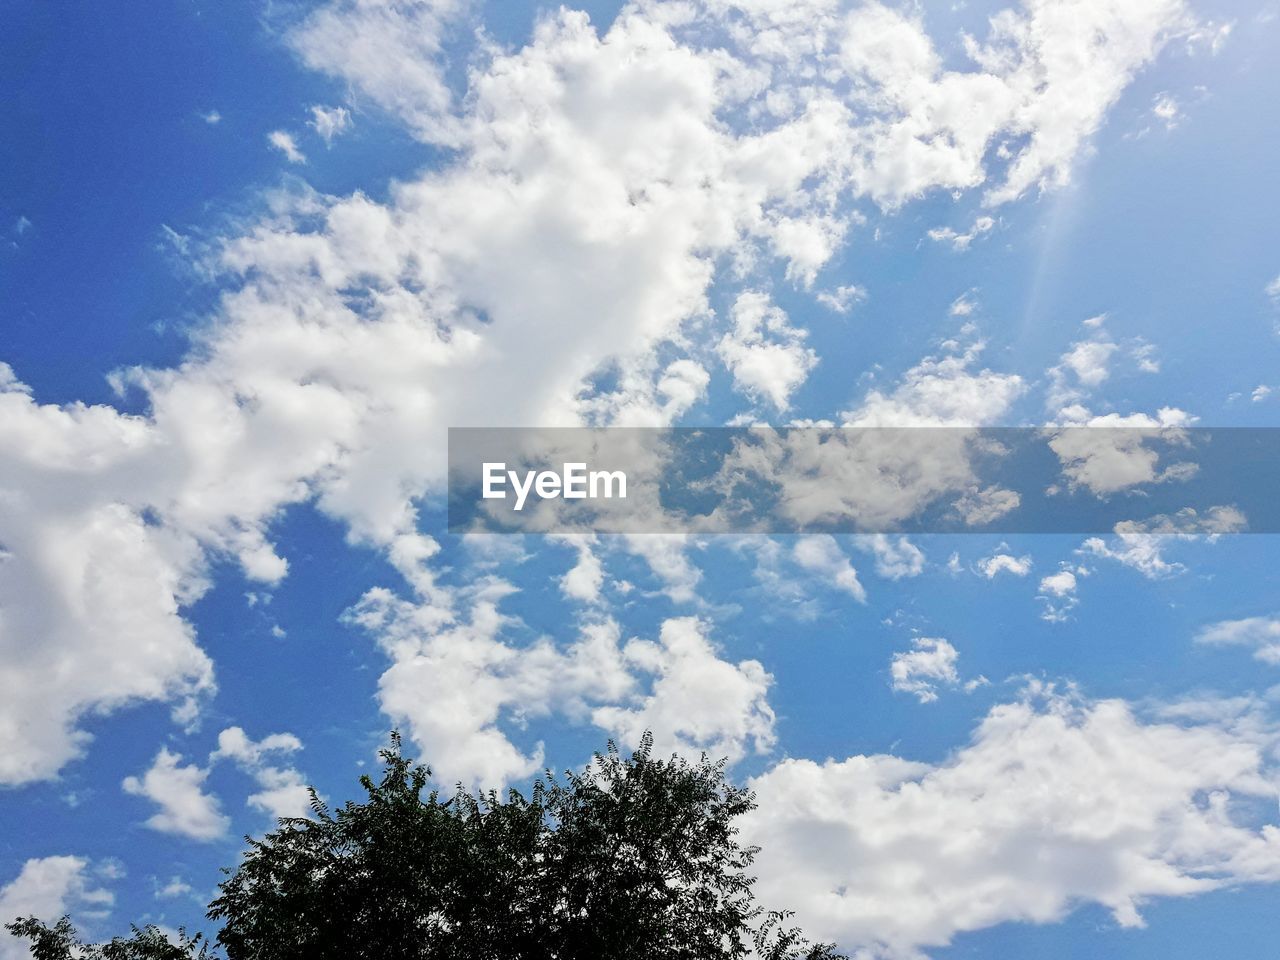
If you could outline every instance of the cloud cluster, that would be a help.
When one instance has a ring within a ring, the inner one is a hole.
[[[985,39],[961,37],[964,56],[944,59],[921,19],[871,2],[846,12],[827,2],[792,5],[649,3],[627,6],[602,36],[582,13],[560,10],[541,18],[527,47],[510,51],[479,45],[460,97],[450,87],[443,52],[470,10],[454,0],[338,0],[313,12],[289,34],[303,63],[346,80],[356,98],[399,117],[421,139],[453,148],[452,161],[393,186],[385,202],[292,189],[268,197],[264,214],[235,228],[203,266],[223,284],[218,309],[184,361],[171,369],[121,371],[113,381],[147,412],[130,417],[109,406],[41,405],[4,368],[0,443],[0,783],[49,777],[85,747],[79,719],[142,699],[179,701],[188,720],[214,676],[181,611],[203,591],[208,557],[234,557],[249,578],[270,585],[288,572],[270,537],[271,523],[290,505],[311,501],[358,542],[381,548],[413,583],[425,586],[433,544],[417,532],[417,503],[440,489],[446,424],[657,424],[678,418],[706,391],[712,366],[773,407],[783,408],[813,362],[801,332],[766,309],[728,323],[710,308],[713,283],[761,291],[776,274],[803,291],[812,286],[868,200],[887,210],[928,191],[983,188],[991,205],[1067,179],[1072,160],[1134,73],[1191,24],[1177,0],[1036,0],[992,18]],[[990,421],[1022,387],[1017,377],[968,370],[969,357],[923,363],[898,392],[872,395],[853,421],[876,423]],[[338,133],[339,113],[314,114],[320,134]],[[286,133],[272,141],[292,161],[303,157]],[[528,759],[510,755],[494,769],[524,769]]]
[[[761,804],[744,833],[761,847],[759,892],[768,899],[792,905],[807,930],[871,957],[916,958],[925,949],[949,944],[956,935],[1006,922],[1055,923],[1081,903],[1100,903],[1124,927],[1141,926],[1140,907],[1152,898],[1191,895],[1242,883],[1280,880],[1280,829],[1274,824],[1276,731],[1248,704],[1199,704],[1151,716],[1120,700],[1090,701],[1070,692],[1034,686],[1024,698],[992,708],[965,746],[937,765],[880,754],[825,761],[787,760],[751,782]],[[1254,800],[1268,801],[1269,814],[1259,817]]]
[[[378,698],[384,712],[413,738],[439,778],[496,788],[540,771],[545,763],[540,742],[528,753],[516,744],[517,731],[533,719],[556,715],[571,722],[593,724],[626,745],[636,745],[646,729],[653,731],[658,748],[696,754],[704,751],[735,759],[772,748],[774,717],[766,697],[772,679],[757,660],[732,662],[721,657],[703,621],[692,617],[669,618],[662,623],[657,641],[634,637],[624,642],[617,622],[599,617],[580,624],[576,638],[566,642],[546,635],[521,643],[518,620],[501,612],[500,604],[515,588],[498,577],[487,577],[466,588],[436,588],[415,600],[402,599],[384,588],[372,588],[347,616],[373,635],[392,663],[380,678]]]
[[[957,666],[959,654],[956,648],[946,639],[921,637],[914,640],[911,650],[894,654],[890,667],[893,690],[912,694],[922,703],[932,702],[938,699],[937,686],[956,686],[959,682]]]
[[[33,916],[43,919],[55,918],[72,912],[81,917],[98,917],[115,901],[111,891],[97,884],[95,873],[109,876],[117,872],[113,869],[95,870],[84,857],[60,855],[25,860],[16,878],[0,887],[0,916],[5,924],[16,918]],[[27,960],[31,955],[29,941],[19,939],[0,929],[0,960]]]
[[[304,815],[309,801],[309,793],[300,773],[292,767],[273,765],[267,761],[272,756],[291,753],[301,749],[301,742],[291,734],[272,734],[255,743],[237,726],[222,731],[218,739],[218,746],[209,756],[207,764],[184,763],[181,755],[162,747],[147,770],[140,776],[129,776],[121,783],[125,793],[145,798],[159,808],[145,823],[151,829],[200,841],[211,841],[225,836],[230,823],[218,798],[206,790],[205,785],[214,765],[221,760],[229,760],[253,778],[260,789],[247,797],[247,804],[275,818]]]

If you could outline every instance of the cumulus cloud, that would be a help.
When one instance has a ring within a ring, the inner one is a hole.
[[[466,0],[341,0],[319,8],[289,33],[288,40],[307,66],[344,79],[376,105],[397,115],[424,139],[450,143],[457,141],[456,119],[451,112],[453,98],[444,76],[445,66],[441,56],[446,33],[473,5]]]
[[[5,924],[19,917],[35,917],[49,921],[69,913],[79,916],[100,916],[114,902],[114,895],[107,889],[98,885],[88,859],[66,855],[27,859],[15,878],[0,887],[0,916]],[[19,939],[0,929],[0,960],[27,960],[31,955],[29,941]]]
[[[826,534],[801,537],[797,540],[792,551],[795,562],[803,569],[819,576],[832,587],[847,593],[860,603],[866,601],[865,589],[859,580],[857,572],[847,557],[840,549],[833,537]]]
[[[819,303],[840,314],[848,313],[855,305],[867,299],[868,294],[865,288],[855,285],[840,285],[833,290],[820,292],[815,296]]]
[[[1264,292],[1274,305],[1280,306],[1280,274],[1277,277],[1268,283],[1264,288]]]
[[[1172,543],[1203,538],[1211,542],[1220,534],[1238,532],[1247,528],[1247,519],[1238,508],[1219,505],[1200,511],[1187,507],[1171,515],[1157,515],[1141,522],[1127,521],[1115,525],[1116,536],[1108,540],[1094,536],[1084,541],[1079,552],[1115,561],[1134,569],[1151,580],[1183,573],[1186,567],[1180,563],[1167,561],[1162,552]]]
[[[128,776],[121,785],[127,794],[147,798],[159,808],[145,823],[153,829],[202,841],[216,840],[226,834],[231,821],[223,812],[219,799],[204,788],[214,764],[227,759],[252,777],[259,789],[247,796],[246,805],[277,818],[305,814],[309,801],[309,793],[301,775],[295,768],[269,763],[270,758],[299,751],[303,745],[293,734],[272,734],[258,741],[250,739],[240,727],[229,727],[220,732],[216,749],[210,753],[205,766],[182,762],[184,757],[162,747],[147,771],[140,776]]]
[[[817,361],[817,353],[803,345],[805,333],[789,325],[787,315],[771,303],[766,294],[747,291],[738,297],[733,308],[734,327],[719,341],[718,352],[733,376],[735,385],[750,397],[767,400],[777,412],[789,408],[791,394],[802,384]]]
[[[1154,417],[1146,414],[1087,416],[1062,428],[1052,428],[1048,444],[1060,461],[1063,476],[1069,490],[1084,488],[1099,496],[1106,496],[1146,485],[1182,481],[1194,476],[1198,469],[1194,461],[1178,460],[1168,464],[1168,456],[1191,446],[1187,428],[1197,419],[1178,408],[1159,409]]]
[[[246,802],[249,806],[265,813],[274,819],[304,815],[308,810],[310,799],[309,791],[300,772],[291,766],[283,766],[268,762],[272,757],[290,754],[302,749],[302,744],[294,735],[286,733],[271,734],[258,741],[250,739],[240,727],[230,727],[220,732],[216,749],[210,756],[210,764],[227,758],[253,777],[259,789],[248,796]]]
[[[1151,714],[1119,700],[1095,701],[1040,686],[1018,701],[995,706],[981,723],[969,743],[938,764],[876,754],[829,761],[786,760],[750,782],[760,801],[743,834],[763,848],[756,865],[762,897],[793,905],[806,931],[871,957],[916,958],[922,950],[947,945],[958,934],[1008,922],[1047,923],[1059,921],[1080,904],[1099,903],[1125,928],[1142,925],[1141,906],[1158,897],[1184,897],[1245,883],[1280,880],[1280,829],[1275,825],[1274,726],[1235,704]]]
[[[708,636],[707,624],[697,618],[669,618],[661,627],[659,641],[631,640],[623,652],[628,665],[654,678],[650,694],[634,707],[602,706],[593,712],[592,721],[632,747],[638,744],[645,731],[654,731],[655,750],[695,756],[702,753],[735,761],[750,753],[767,753],[775,743],[774,714],[766,698],[772,678],[758,661],[747,660],[734,664],[722,658]]]
[[[890,667],[893,690],[912,694],[922,703],[934,702],[938,697],[937,690],[939,686],[955,686],[960,682],[956,667],[959,655],[955,647],[946,639],[922,637],[914,640],[912,650],[894,654]]]
[[[586,603],[595,603],[600,601],[604,580],[604,570],[600,559],[594,549],[598,539],[590,534],[560,538],[577,549],[577,561],[572,569],[561,578],[560,585],[564,596]]]
[[[1065,407],[1078,403],[1110,377],[1110,361],[1119,348],[1104,332],[1089,339],[1076,342],[1060,358],[1059,363],[1048,370],[1050,385],[1047,400],[1048,407],[1055,413]]]
[[[872,201],[887,211],[926,191],[982,190],[993,205],[1068,179],[1071,162],[1131,77],[1189,24],[1181,3],[1160,0],[1120,4],[1045,0],[996,16],[983,39],[962,39],[963,55],[944,59],[921,19],[873,3],[844,13],[824,4],[793,10],[664,5],[626,7],[602,36],[582,13],[558,10],[540,18],[525,48],[476,50],[464,97],[450,91],[442,48],[472,15],[462,0],[338,0],[309,13],[287,36],[303,63],[346,81],[353,97],[398,116],[417,137],[454,148],[453,160],[392,186],[382,203],[361,192],[334,198],[300,187],[267,197],[261,217],[235,229],[200,266],[223,283],[218,309],[174,368],[124,370],[112,381],[141,400],[141,417],[102,407],[40,405],[4,367],[0,429],[0,607],[0,779],[13,783],[51,776],[85,747],[79,719],[141,700],[178,701],[187,723],[214,676],[181,613],[202,592],[208,557],[233,557],[251,579],[274,584],[289,568],[270,542],[271,523],[289,506],[308,502],[344,527],[351,541],[381,549],[418,589],[429,592],[434,544],[416,530],[418,503],[442,489],[444,425],[523,423],[663,424],[685,412],[707,386],[693,329],[710,317],[709,290],[719,279],[752,291],[774,276],[809,287],[861,216],[850,201]],[[869,395],[850,423],[907,425],[989,422],[1023,389],[1019,377],[972,368],[972,353],[922,362],[896,390]],[[765,403],[782,408],[813,362],[799,330],[766,311],[727,341],[729,369]],[[674,548],[641,548],[672,576],[667,589],[689,598],[697,574]],[[288,131],[274,131],[272,145],[293,161],[304,159]],[[523,754],[497,768],[524,769]]]
[[[940,427],[979,426],[996,422],[1025,390],[1025,383],[1019,375],[994,372],[988,369],[973,370],[984,346],[980,343],[971,346],[961,354],[927,358],[905,372],[892,392],[870,390],[860,406],[845,415],[845,426],[868,427],[936,426]]]
[[[877,574],[891,580],[898,580],[919,576],[924,570],[925,554],[905,536],[892,537],[882,534],[857,537],[859,546],[873,555]]]
[[[1085,569],[1077,567],[1073,568],[1064,564],[1058,572],[1045,576],[1040,581],[1038,598],[1043,604],[1041,618],[1050,622],[1062,622],[1068,619],[1071,612],[1079,603],[1077,592],[1079,577],[1086,573]]]
[[[1195,642],[1200,644],[1222,646],[1239,646],[1251,649],[1254,659],[1270,665],[1280,665],[1280,618],[1258,616],[1240,619],[1220,621],[1203,627],[1195,636]]]
[[[1017,577],[1024,577],[1029,573],[1032,567],[1032,558],[1028,555],[1017,557],[1007,553],[999,552],[978,560],[977,566],[980,573],[989,580],[993,579],[1002,572],[1011,574]]]
[[[181,756],[163,747],[156,756],[150,768],[141,776],[126,777],[122,784],[124,791],[131,795],[144,797],[160,807],[146,822],[147,826],[160,832],[176,834],[200,841],[215,840],[225,835],[230,821],[222,812],[218,799],[204,790],[209,770],[194,764],[183,764]]]
[[[486,577],[464,590],[426,584],[418,601],[403,600],[384,588],[372,588],[348,614],[350,620],[372,634],[392,663],[379,680],[378,698],[384,712],[407,730],[440,778],[496,787],[535,773],[544,765],[542,744],[523,751],[512,738],[528,719],[556,715],[577,723],[590,722],[631,745],[649,728],[662,749],[706,750],[735,758],[771,747],[773,716],[766,697],[771,678],[756,660],[734,663],[720,658],[701,621],[690,617],[665,620],[657,642],[636,637],[623,643],[620,626],[606,617],[581,624],[576,638],[562,644],[547,635],[525,644],[509,639],[508,629],[519,624],[499,607],[515,588],[498,577]],[[714,699],[704,696],[707,689],[720,691]]]

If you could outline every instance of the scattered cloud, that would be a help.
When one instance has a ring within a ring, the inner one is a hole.
[[[960,252],[967,250],[975,239],[992,230],[996,222],[992,216],[983,215],[976,218],[967,232],[961,234],[949,227],[935,228],[928,230],[928,235],[931,240],[950,243],[953,249]]]
[[[891,580],[907,579],[918,576],[925,570],[925,554],[905,536],[893,538],[883,534],[875,534],[867,536],[858,536],[855,541],[858,547],[874,555],[876,574]]]
[[[868,296],[867,290],[863,287],[855,285],[841,285],[832,290],[819,292],[816,296],[818,302],[837,313],[843,314],[847,313],[857,304],[865,301]]]
[[[922,637],[914,640],[912,650],[894,654],[890,666],[893,690],[912,694],[922,703],[934,702],[938,697],[937,690],[939,686],[955,687],[960,682],[956,666],[959,654],[955,647],[946,639]]]
[[[540,18],[526,47],[477,49],[456,96],[443,52],[447,36],[466,36],[474,8],[462,0],[378,4],[338,0],[310,12],[287,36],[303,63],[345,81],[355,104],[383,108],[423,140],[454,148],[442,165],[397,184],[382,203],[363,193],[329,197],[300,186],[270,194],[259,215],[209,247],[201,264],[224,288],[190,355],[173,368],[122,370],[114,382],[136,393],[139,416],[105,406],[41,404],[6,366],[0,379],[0,603],[0,781],[13,784],[52,776],[89,743],[81,719],[145,700],[175,703],[183,727],[199,720],[198,702],[214,690],[213,670],[183,613],[206,590],[210,556],[233,558],[250,579],[272,586],[289,573],[268,532],[283,510],[304,502],[343,527],[350,542],[379,550],[411,581],[416,610],[432,592],[434,542],[418,533],[418,503],[444,485],[443,426],[503,422],[516,409],[527,423],[670,423],[707,385],[691,334],[709,323],[711,286],[721,279],[750,294],[776,278],[809,288],[871,204],[888,214],[921,194],[976,193],[991,207],[1068,182],[1074,160],[1134,75],[1171,40],[1196,28],[1183,6],[1169,0],[1077,5],[1051,0],[995,16],[982,36],[959,38],[963,56],[944,57],[919,16],[872,4],[847,13],[821,4],[785,14],[764,9],[629,7],[601,34],[583,13],[557,10]],[[923,361],[845,417],[851,425],[952,425],[993,422],[1026,387],[1018,376],[977,367],[978,348]],[[816,361],[803,333],[771,303],[748,300],[723,341],[726,367],[752,400],[783,410]],[[632,541],[679,602],[692,602],[699,574],[678,545]],[[292,134],[277,129],[268,142],[292,163],[305,160]],[[523,770],[523,755],[493,769]]]
[[[267,139],[270,146],[284,155],[289,162],[295,164],[306,164],[306,158],[299,148],[292,134],[282,130],[276,130],[269,133]]]
[[[1166,129],[1171,130],[1177,126],[1183,116],[1179,102],[1174,96],[1167,92],[1162,92],[1154,98],[1151,113],[1158,120],[1163,123]]]
[[[1017,557],[1005,552],[998,552],[977,561],[977,567],[980,573],[990,581],[1001,573],[1008,573],[1016,577],[1024,577],[1028,575],[1033,565],[1032,559],[1029,554]],[[1041,591],[1046,590],[1042,581]]]
[[[1079,602],[1077,594],[1078,578],[1087,574],[1087,569],[1064,564],[1058,572],[1043,577],[1039,584],[1039,593],[1037,599],[1043,603],[1041,618],[1052,623],[1066,622]]]
[[[750,397],[768,401],[777,412],[785,411],[790,405],[791,395],[805,380],[817,361],[817,353],[804,345],[805,332],[791,326],[785,313],[770,302],[767,295],[757,292],[746,292],[739,295],[733,307],[734,327],[719,342],[718,353],[733,376],[735,386]]]
[[[258,741],[251,740],[240,727],[230,727],[219,733],[217,749],[209,756],[210,765],[222,759],[232,760],[240,769],[251,775],[260,789],[247,797],[246,803],[275,819],[305,815],[309,808],[310,793],[301,773],[292,767],[273,764],[269,760],[275,756],[291,754],[302,749],[302,744],[294,735],[286,733],[271,734]]]
[[[344,107],[327,107],[319,105],[314,105],[309,109],[313,117],[308,123],[324,141],[329,146],[335,138],[349,129],[352,124],[351,116],[349,110]]]

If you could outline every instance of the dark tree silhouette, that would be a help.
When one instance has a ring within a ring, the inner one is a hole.
[[[223,924],[216,940],[229,960],[727,960],[756,956],[765,960],[839,960],[829,945],[810,945],[781,912],[767,912],[754,901],[750,869],[757,850],[739,843],[735,820],[755,806],[752,794],[726,781],[723,762],[654,758],[650,736],[627,758],[612,743],[587,772],[538,780],[527,797],[516,790],[475,795],[460,787],[447,801],[427,786],[431,772],[404,756],[400,738],[394,734],[380,779],[360,778],[367,797],[332,811],[312,792],[312,817],[286,819],[259,841],[247,837],[248,848],[208,909],[208,917]],[[30,939],[35,960],[199,960],[208,956],[208,945],[198,937],[173,944],[156,928],[134,929],[133,938],[85,948],[65,918],[51,928],[29,917],[8,926],[11,932]]]

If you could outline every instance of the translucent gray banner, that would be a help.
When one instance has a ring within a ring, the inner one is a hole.
[[[449,532],[558,533],[1098,533],[1209,534],[1280,531],[1280,428],[1098,427],[1045,428],[842,428],[838,427],[644,428],[457,428],[449,430]]]

